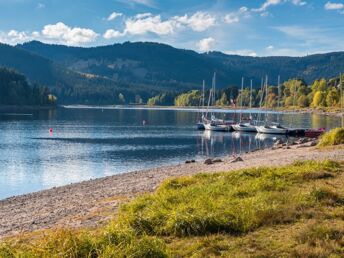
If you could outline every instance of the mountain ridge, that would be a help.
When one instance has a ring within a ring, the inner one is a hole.
[[[292,78],[302,78],[309,83],[321,77],[330,78],[338,75],[340,71],[344,71],[344,52],[340,51],[322,54],[316,54],[299,57],[279,56],[257,57],[230,55],[217,51],[205,53],[198,53],[192,50],[174,48],[166,44],[150,42],[127,42],[110,45],[86,48],[82,47],[73,47],[61,45],[51,45],[36,41],[20,44],[17,47],[43,56],[52,60],[75,71],[94,74],[118,80],[145,83],[149,84],[153,82],[176,82],[180,84],[187,83],[197,85],[205,78],[209,86],[213,72],[217,72],[218,87],[223,88],[232,84],[240,85],[242,75],[257,82],[256,87],[260,85],[260,78],[268,74],[272,83],[276,83],[278,74],[283,81]]]

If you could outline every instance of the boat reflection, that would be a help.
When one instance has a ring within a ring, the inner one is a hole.
[[[272,147],[274,143],[278,140],[285,142],[289,139],[284,135],[255,134],[245,132],[241,132],[237,131],[232,133],[226,132],[203,131],[198,139],[197,150],[198,155],[202,157],[216,157],[226,155],[238,155],[258,150]]]

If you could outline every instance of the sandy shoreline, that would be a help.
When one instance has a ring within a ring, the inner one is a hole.
[[[228,171],[242,168],[262,166],[275,166],[288,164],[296,160],[306,160],[313,159],[317,160],[328,159],[344,160],[344,147],[333,148],[326,150],[319,150],[314,147],[310,147],[298,148],[294,146],[289,149],[271,149],[254,152],[243,155],[243,162],[231,163],[233,157],[222,157],[223,162],[207,165],[200,162],[161,167],[111,176],[73,184],[0,200],[0,237],[8,236],[20,233],[49,228],[67,226],[78,227],[82,226],[91,227],[98,225],[111,218],[115,214],[120,203],[122,203],[139,194],[153,191],[164,180],[171,177],[176,177],[186,175],[192,175],[201,172],[212,173],[210,172]]]

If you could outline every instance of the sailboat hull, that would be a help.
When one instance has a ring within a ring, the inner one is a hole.
[[[221,131],[225,132],[226,131],[230,131],[232,130],[232,126],[230,125],[216,125],[208,124],[204,124],[205,130],[216,131]]]
[[[232,125],[232,127],[235,131],[250,132],[257,132],[257,131],[256,127],[250,124],[234,124],[236,125]]]
[[[271,134],[281,134],[286,135],[288,133],[288,129],[286,128],[281,128],[273,126],[256,126],[256,129],[258,133]]]

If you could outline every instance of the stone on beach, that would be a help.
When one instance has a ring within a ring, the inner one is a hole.
[[[213,160],[209,158],[205,160],[204,163],[204,164],[208,165],[213,164]]]
[[[232,163],[239,162],[243,162],[244,160],[240,157],[236,157],[235,159],[230,162]]]

